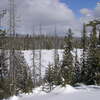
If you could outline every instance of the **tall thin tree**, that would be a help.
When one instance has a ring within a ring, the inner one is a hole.
[[[15,68],[14,61],[15,63],[14,59],[15,53],[14,47],[14,43],[15,29],[15,0],[9,0],[9,28],[10,36],[12,39],[10,41],[10,67],[9,74],[11,83],[10,84],[10,89],[11,95],[12,95],[16,94],[16,79],[15,76],[16,78],[15,73]]]

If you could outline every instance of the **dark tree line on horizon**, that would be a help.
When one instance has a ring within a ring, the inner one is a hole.
[[[5,30],[3,31],[4,30],[0,30],[1,35],[0,36],[0,45],[1,49],[3,45],[3,48],[6,49],[4,50],[11,49],[11,47],[10,43],[14,37],[14,42],[12,44],[16,50],[32,50],[33,48],[33,43],[34,41],[34,46],[35,48],[33,49],[39,49],[39,45],[37,44],[41,44],[41,48],[44,49],[49,49],[47,50],[52,49],[56,48],[55,47],[55,43],[54,45],[55,39],[55,37],[57,41],[57,45],[56,45],[58,49],[64,49],[64,36],[56,36],[56,38],[54,34],[54,36],[52,35],[53,36],[47,35],[17,35],[17,34],[13,36],[8,35]],[[81,40],[81,38],[79,37],[75,37],[74,36],[73,41],[76,41],[76,40],[78,41],[77,44],[77,48],[82,48],[81,43],[82,45]],[[75,47],[75,42],[73,43],[74,49]],[[1,44],[6,44],[4,45]]]

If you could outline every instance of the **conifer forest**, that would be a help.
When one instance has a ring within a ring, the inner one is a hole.
[[[62,100],[99,100],[100,96],[100,4],[99,0],[90,1],[84,0],[74,0],[76,1],[70,0],[0,0],[0,100],[57,100],[55,99]]]

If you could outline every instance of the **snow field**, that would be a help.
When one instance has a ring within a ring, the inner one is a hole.
[[[88,86],[82,85],[78,87],[77,88],[77,89],[69,85],[66,85],[66,87],[57,86],[54,90],[49,93],[44,93],[46,92],[41,91],[41,87],[36,88],[34,89],[32,94],[22,94],[22,95],[17,97],[15,96],[10,98],[10,100],[100,100],[100,86]]]

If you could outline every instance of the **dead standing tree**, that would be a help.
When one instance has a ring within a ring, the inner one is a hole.
[[[0,50],[1,48],[0,53],[0,79],[3,80],[3,78],[4,74],[3,76],[4,72],[3,74],[5,68],[3,68],[8,66],[5,66],[5,57],[4,44],[4,40],[3,40],[5,33],[6,32],[1,29],[0,31],[0,35],[1,43],[0,42],[1,45]],[[0,10],[0,29],[2,26],[2,19],[6,13],[6,10],[2,10],[1,12]]]
[[[33,53],[32,51],[33,55],[33,59],[32,57],[33,61],[33,84],[35,88],[37,82],[36,75],[36,70],[37,70],[35,62],[35,56],[36,58],[35,49],[35,44],[36,46],[35,41],[35,31],[33,26],[33,36],[32,43]]]
[[[15,29],[15,0],[9,0],[9,26],[10,38],[13,40],[10,40],[10,55],[9,53],[10,57],[10,60],[9,58],[10,64],[9,74],[10,80],[10,91],[11,95],[17,94],[16,93],[16,80],[15,76],[16,78],[15,73],[15,67],[14,63],[15,65],[14,61],[15,63],[14,55],[15,57],[14,43]]]
[[[57,37],[58,39],[57,34],[57,27],[55,25],[55,31],[54,29],[55,35],[54,48],[54,78],[55,82],[53,83],[58,84],[58,79],[59,75],[57,74],[61,74],[59,72],[59,57],[58,50],[57,41],[58,43]]]
[[[39,28],[40,38],[39,36],[40,41],[39,46],[39,83],[41,86],[42,82],[41,69],[42,65],[41,62],[41,58],[42,50],[41,52],[42,46],[41,48],[42,44],[41,46],[42,42],[41,36],[42,34],[42,25],[40,24]]]
[[[32,87],[28,87],[30,86],[28,85],[30,84],[32,86],[31,76],[29,75],[27,77],[27,74],[29,74],[28,70],[29,72],[29,68],[27,68],[27,66],[24,61],[24,57],[22,55],[21,51],[16,51],[15,49],[15,45],[14,47],[16,40],[15,42],[16,28],[16,23],[15,8],[15,0],[9,0],[10,6],[9,10],[10,18],[10,22],[9,26],[10,30],[9,28],[10,34],[10,39],[11,37],[10,44],[10,52],[9,56],[10,54],[10,60],[9,58],[10,64],[9,72],[10,84],[10,93],[11,95],[15,95],[19,92],[18,90],[19,88],[23,90],[23,92],[27,92],[27,89],[25,90],[22,89],[28,88],[32,89]],[[28,84],[27,81],[28,82],[30,83]],[[23,86],[21,85],[22,83],[23,85]]]
[[[93,28],[92,31],[93,32],[92,35],[93,40],[93,44],[94,46],[98,45],[94,43],[97,43],[97,37],[96,26],[99,25],[100,25],[100,21],[96,20],[92,21],[90,21],[90,23],[85,25],[87,26],[85,27],[92,27]]]
[[[57,45],[57,28],[55,24],[55,30],[54,28],[55,36],[54,49],[54,66],[57,66],[58,64],[59,58]]]

